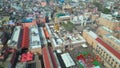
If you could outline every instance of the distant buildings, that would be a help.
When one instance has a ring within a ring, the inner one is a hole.
[[[100,25],[102,25],[112,30],[114,30],[118,25],[119,27],[120,21],[117,20],[110,15],[102,14],[101,14],[100,18],[98,18],[96,23]]]
[[[46,1],[49,6],[50,1],[51,0],[46,0]]]
[[[104,26],[100,26],[97,30],[97,34],[101,36],[102,37],[106,34],[113,34],[114,32],[106,27]]]

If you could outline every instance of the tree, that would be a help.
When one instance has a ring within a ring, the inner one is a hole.
[[[109,14],[111,12],[110,9],[106,8],[104,8],[102,12],[106,14]]]

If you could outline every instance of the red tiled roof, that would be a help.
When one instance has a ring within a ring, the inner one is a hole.
[[[46,68],[51,68],[50,62],[51,63],[49,59],[48,52],[45,46],[42,50],[43,52],[43,59],[45,67]]]
[[[28,48],[29,44],[29,28],[27,27],[23,27],[23,37],[22,35],[23,39],[22,37],[22,43],[21,48]]]
[[[119,59],[120,59],[120,53],[118,52],[106,43],[102,40],[100,38],[96,38],[97,41],[102,45],[109,51],[113,54]]]
[[[21,48],[28,48],[29,44],[29,27],[33,26],[31,25],[36,25],[36,20],[33,21],[29,23],[25,23],[21,24],[23,25],[23,33],[22,44]]]
[[[49,47],[49,50],[52,61],[54,68],[58,68],[58,67],[54,54],[51,47]]]
[[[23,62],[25,62],[33,60],[33,53],[30,52],[22,54],[21,59],[20,61]]]

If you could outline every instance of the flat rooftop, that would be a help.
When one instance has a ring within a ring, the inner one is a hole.
[[[63,62],[64,62],[66,67],[70,67],[75,65],[75,63],[71,57],[69,53],[63,53],[65,54],[61,54],[62,60],[63,58]]]
[[[109,34],[104,35],[111,40],[112,40],[119,45],[120,44],[120,40],[113,36]]]
[[[60,27],[60,32],[56,33],[54,29],[54,24],[50,25],[48,23],[47,28],[50,35],[51,33],[52,37],[52,42],[53,42],[55,47],[57,47],[61,45],[61,44],[65,45],[69,45],[70,43],[70,39],[71,41],[72,44],[83,43],[87,41],[79,34],[81,33],[71,33],[66,30],[62,27]],[[49,28],[48,29],[48,27],[49,27]]]
[[[85,30],[83,31],[87,31],[87,32],[91,37],[95,39],[96,38],[99,36],[94,32],[90,30]]]
[[[113,31],[104,26],[102,26],[100,27],[107,31],[111,33],[113,32]]]

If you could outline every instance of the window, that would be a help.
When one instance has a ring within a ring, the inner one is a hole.
[[[109,56],[109,59],[111,59],[111,56]]]
[[[116,63],[115,61],[114,67],[116,68],[118,65],[117,61]]]
[[[108,55],[106,59],[108,60],[106,61],[109,61]]]
[[[110,64],[110,57],[108,57],[108,60]]]
[[[106,52],[104,58],[106,58],[107,57]]]
[[[116,67],[117,65],[115,63],[113,67],[117,68]]]
[[[114,62],[114,59],[111,60]]]
[[[113,67],[113,60],[111,63]]]

